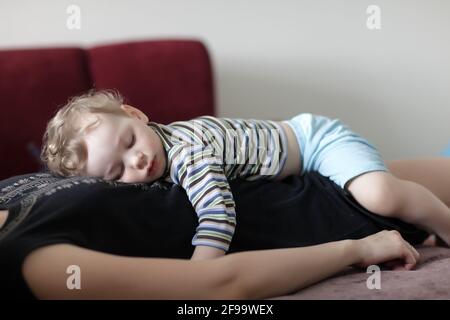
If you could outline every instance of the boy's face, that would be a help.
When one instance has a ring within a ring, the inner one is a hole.
[[[85,139],[88,153],[86,167],[86,172],[88,176],[99,177],[108,180],[114,180],[128,183],[151,182],[161,177],[165,171],[166,165],[166,154],[159,137],[147,124],[148,120],[147,116],[137,109],[127,105],[122,105],[122,109],[128,114],[123,116],[112,114],[94,114],[102,120],[98,125],[86,134]]]

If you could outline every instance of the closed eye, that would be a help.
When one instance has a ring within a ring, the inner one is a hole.
[[[135,136],[133,133],[132,136],[131,141],[128,147],[129,150],[134,144],[135,142]]]
[[[123,162],[121,166],[120,173],[112,180],[116,180],[116,181],[121,179],[124,173],[124,167]],[[131,140],[127,148],[128,149],[132,148],[135,143],[135,137],[134,133],[132,133],[131,138]]]
[[[119,175],[113,180],[120,180],[122,177],[124,173],[124,167],[122,163]]]

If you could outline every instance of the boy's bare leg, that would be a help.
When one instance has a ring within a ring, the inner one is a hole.
[[[443,202],[450,208],[450,157],[435,157],[433,158],[412,159],[385,161],[392,174],[401,179],[415,182],[422,185],[432,192]]]
[[[445,204],[433,193],[423,186],[415,182],[400,179],[389,173],[380,171],[366,173],[357,177],[350,182],[347,187],[350,192],[357,201],[364,207],[370,211],[385,216],[398,218],[405,221],[422,227],[430,231],[436,232],[447,244],[450,244],[450,208]]]

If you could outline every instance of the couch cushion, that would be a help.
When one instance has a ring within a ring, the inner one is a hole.
[[[89,57],[93,82],[95,87],[101,89],[105,88],[116,89],[126,98],[126,102],[143,110],[149,117],[153,121],[167,124],[173,121],[187,119],[206,114],[213,115],[214,109],[212,74],[210,60],[206,49],[201,42],[193,40],[160,40],[152,41],[132,42],[117,44],[98,46],[89,50]]]
[[[57,48],[53,49],[29,49],[0,51],[0,103],[2,110],[0,121],[0,149],[3,155],[0,168],[0,180],[10,176],[38,170],[40,165],[38,159],[39,150],[46,124],[59,105],[63,104],[68,98],[88,89],[90,85],[90,81],[86,63],[85,50],[73,48]]]

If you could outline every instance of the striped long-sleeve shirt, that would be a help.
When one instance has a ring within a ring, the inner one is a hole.
[[[166,152],[167,160],[167,167],[165,179],[179,185],[184,188],[198,216],[199,224],[192,242],[194,246],[202,245],[214,247],[227,251],[234,233],[236,222],[235,204],[227,179],[244,178],[251,181],[262,178],[272,179],[279,175],[287,158],[287,145],[285,133],[278,123],[268,120],[252,120],[217,118],[209,116],[204,116],[188,121],[180,121],[165,125],[149,122],[148,124],[159,136]]]

